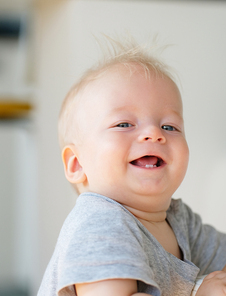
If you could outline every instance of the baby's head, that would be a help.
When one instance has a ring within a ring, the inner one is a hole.
[[[141,210],[146,210],[150,207],[155,210],[169,206],[170,198],[183,180],[187,168],[188,158],[188,149],[184,133],[182,103],[179,91],[169,71],[168,67],[155,57],[149,55],[143,48],[133,44],[123,46],[119,44],[111,57],[87,72],[82,78],[71,90],[64,101],[60,116],[59,125],[60,142],[66,177],[76,187],[79,192],[90,191],[107,196],[129,207]]]

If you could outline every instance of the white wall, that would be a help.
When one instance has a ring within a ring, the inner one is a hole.
[[[37,258],[36,247],[36,238],[37,230],[36,226],[37,220],[37,204],[36,206],[37,196],[36,194],[37,190],[36,185],[37,173],[35,133],[34,127],[30,121],[26,120],[15,120],[11,122],[3,121],[0,125],[0,137],[1,141],[0,150],[0,163],[1,167],[0,174],[0,226],[1,224],[0,235],[1,246],[0,257],[1,266],[0,269],[0,285],[1,291],[8,288],[19,288],[23,289],[30,288],[32,289],[34,280],[37,275],[34,268]]]
[[[226,37],[225,33],[226,25],[226,3],[215,1],[182,1],[75,1],[42,1],[37,5],[36,26],[36,42],[37,46],[36,59],[37,78],[38,82],[37,93],[38,112],[37,117],[39,159],[38,157],[39,176],[38,191],[39,213],[39,254],[38,281],[39,281],[53,250],[59,230],[65,217],[75,202],[75,194],[64,178],[57,141],[57,117],[63,97],[78,76],[97,59],[99,51],[92,34],[99,36],[102,32],[107,34],[120,33],[129,30],[139,42],[144,42],[158,32],[162,44],[175,44],[164,52],[164,56],[168,62],[175,67],[181,79],[187,137],[189,143],[191,159],[186,179],[180,189],[175,193],[175,197],[182,197],[192,208],[203,216],[204,221],[212,224],[222,231],[226,231],[226,220],[225,215],[226,201],[224,189],[226,170],[226,136],[224,130],[226,123],[225,111],[226,107],[225,99],[226,95],[225,79],[226,75]]]

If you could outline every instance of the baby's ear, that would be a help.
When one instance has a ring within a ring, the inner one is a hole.
[[[79,162],[77,155],[76,150],[74,145],[69,145],[65,147],[64,148],[62,152],[62,158],[64,166],[65,175],[68,181],[73,184],[83,183],[87,178],[85,173],[84,172],[82,167]]]

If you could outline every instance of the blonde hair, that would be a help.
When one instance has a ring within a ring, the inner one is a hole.
[[[72,86],[72,87],[64,99],[60,113],[58,126],[60,147],[62,148],[71,143],[73,137],[75,137],[74,130],[72,134],[71,126],[73,125],[76,114],[75,113],[76,98],[81,91],[91,82],[101,77],[114,65],[124,65],[132,73],[135,69],[137,65],[141,66],[143,69],[146,77],[150,77],[150,73],[153,73],[158,76],[165,76],[169,78],[175,83],[175,74],[171,67],[168,66],[163,60],[159,58],[159,53],[166,47],[160,47],[156,45],[154,41],[152,46],[140,45],[130,36],[122,41],[119,39],[114,39],[108,36],[104,36],[105,44],[99,43],[100,46],[103,52],[103,56],[96,65],[86,71],[76,84]]]

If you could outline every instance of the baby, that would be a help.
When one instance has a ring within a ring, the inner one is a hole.
[[[226,234],[219,233],[213,227],[202,224],[201,218],[180,200],[176,200],[171,197],[181,183],[187,170],[189,151],[185,136],[181,95],[169,68],[157,58],[135,44],[117,44],[112,41],[114,49],[109,57],[96,67],[88,71],[67,95],[62,107],[59,123],[60,142],[66,177],[80,194],[75,206],[64,223],[53,255],[45,273],[38,296],[75,296],[140,296],[144,295],[161,296],[190,296],[197,277],[210,273],[201,284],[196,296],[226,296],[226,271],[221,271],[226,263]]]

